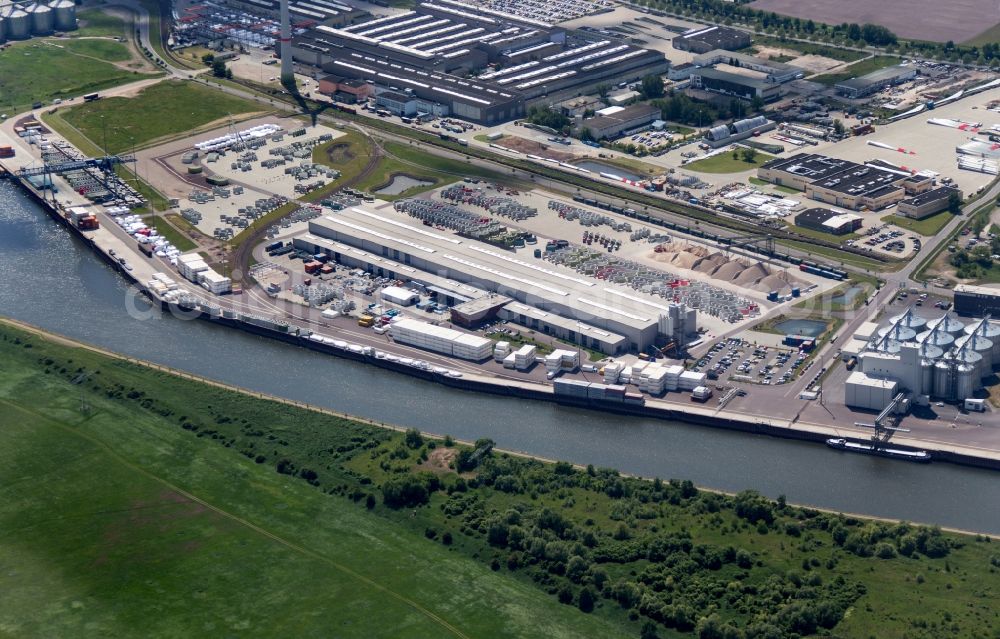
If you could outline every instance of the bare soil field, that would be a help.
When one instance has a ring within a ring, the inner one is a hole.
[[[820,0],[757,0],[750,5],[755,8],[780,14],[834,24],[849,22],[859,24],[870,23],[884,25],[900,37],[942,42],[949,40],[962,42],[981,34],[986,26],[1000,22],[996,0],[953,0],[949,2],[941,2],[937,0],[885,0],[878,2],[867,0],[842,0],[838,2],[828,2]]]
[[[497,145],[523,153],[536,155],[543,157],[555,159],[563,162],[567,162],[577,158],[575,154],[556,150],[552,146],[543,144],[532,140],[515,136],[507,136],[495,142]]]

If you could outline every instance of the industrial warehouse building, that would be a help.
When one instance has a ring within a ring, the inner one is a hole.
[[[697,333],[696,311],[660,298],[644,295],[630,288],[614,286],[538,259],[516,257],[513,253],[463,237],[400,221],[390,213],[379,213],[353,207],[310,222],[308,232],[293,239],[294,246],[314,254],[322,252],[339,263],[381,275],[419,283],[431,291],[449,294],[458,305],[457,312],[472,317],[490,317],[495,311],[500,318],[609,354],[640,350],[670,341],[685,344]],[[488,300],[475,304],[463,304],[484,298]]]
[[[802,78],[805,74],[802,69],[791,65],[775,61],[762,59],[751,55],[723,50],[715,50],[693,57],[692,64],[696,66],[705,68],[717,65],[726,65],[733,68],[746,69],[762,74],[767,82],[781,84]]]
[[[862,219],[859,215],[836,212],[828,208],[811,208],[796,215],[795,220],[795,225],[804,228],[837,235],[842,235],[851,233],[861,228],[862,224]]]
[[[964,284],[959,284],[954,287],[954,311],[963,316],[971,316],[1000,315],[1000,289]]]
[[[1000,364],[1000,325],[982,319],[964,323],[947,314],[931,320],[916,315],[912,308],[902,314],[891,318],[887,324],[875,332],[858,357],[860,369],[849,376],[845,384],[845,403],[849,406],[877,411],[882,410],[897,392],[905,392],[920,405],[933,399],[962,402],[983,388],[983,379],[993,376],[994,364]],[[956,301],[959,292],[956,286]]]
[[[842,96],[853,99],[862,98],[877,92],[887,87],[902,83],[916,77],[917,73],[916,67],[893,66],[878,70],[860,77],[850,79],[836,84],[834,89]]]
[[[340,26],[320,24],[294,37],[292,45],[293,58],[299,63],[314,66],[331,75],[371,83],[379,90],[409,94],[425,103],[443,105],[441,115],[452,115],[483,124],[493,124],[521,117],[528,106],[538,103],[549,104],[591,92],[599,85],[638,80],[649,74],[665,74],[669,65],[662,53],[637,47],[615,38],[581,31],[567,31],[553,25],[472,5],[456,0],[434,0],[419,3],[411,10]]]
[[[809,198],[842,208],[857,210],[865,207],[871,210],[878,210],[902,200],[906,194],[904,184],[909,174],[890,171],[876,166],[859,164],[846,160],[837,159],[817,154],[800,153],[789,158],[781,158],[770,161],[758,169],[758,178],[774,184],[802,190]]]
[[[595,140],[618,137],[624,133],[632,131],[648,126],[661,117],[661,110],[657,107],[647,104],[637,104],[630,106],[604,110],[605,114],[582,121],[580,129],[588,129]]]
[[[679,36],[673,38],[672,43],[673,48],[698,54],[702,54],[719,49],[733,51],[747,47],[753,43],[749,32],[722,26],[712,26],[692,29]]]
[[[771,102],[778,99],[782,94],[782,88],[780,84],[775,83],[743,73],[734,72],[710,67],[706,68],[696,67],[690,73],[691,87],[718,94],[735,97],[746,100],[759,98],[766,102]]]
[[[914,219],[923,219],[948,208],[952,194],[957,194],[960,199],[962,195],[959,190],[951,187],[942,187],[926,191],[900,201],[898,207],[899,214]]]

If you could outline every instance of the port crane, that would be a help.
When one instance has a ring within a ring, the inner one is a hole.
[[[116,166],[136,161],[132,155],[109,155],[102,157],[94,158],[74,159],[68,157],[64,160],[55,162],[45,161],[41,166],[27,167],[17,170],[16,175],[21,178],[44,176],[44,184],[52,184],[52,175],[74,171],[85,170],[103,187],[114,196],[116,200],[122,199],[120,194],[123,184],[115,173]],[[53,190],[53,201],[55,196]]]
[[[887,444],[893,433],[898,432],[910,433],[910,429],[902,428],[897,426],[898,421],[896,415],[897,408],[904,398],[904,393],[899,393],[892,400],[879,414],[875,419],[873,423],[859,422],[854,423],[855,427],[873,429],[873,433],[871,439],[872,446],[877,449],[882,448]]]

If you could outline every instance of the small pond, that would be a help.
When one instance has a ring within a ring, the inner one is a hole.
[[[810,337],[818,337],[825,331],[828,325],[826,321],[818,320],[794,319],[789,319],[776,324],[774,328],[786,335],[798,335]]]
[[[590,160],[584,160],[573,163],[574,165],[591,171],[597,173],[610,173],[626,179],[635,180],[646,179],[636,173],[623,168]]]
[[[417,187],[433,186],[434,182],[420,179],[405,175],[395,175],[387,185],[375,191],[376,194],[389,195],[398,195],[412,188]]]
[[[845,305],[853,303],[856,297],[864,292],[864,287],[860,286],[851,286],[845,290],[831,297],[831,302],[835,304]]]

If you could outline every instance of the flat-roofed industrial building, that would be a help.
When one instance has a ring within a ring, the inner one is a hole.
[[[1000,316],[1000,289],[966,284],[959,284],[954,287],[954,311],[960,315],[975,317],[982,317],[986,315]]]
[[[791,157],[772,160],[758,169],[758,177],[771,183],[801,190],[811,199],[839,207],[855,210],[863,208],[878,210],[903,199],[907,193],[903,185],[908,175],[871,166],[815,154],[802,153]]]
[[[766,102],[777,100],[782,94],[782,88],[780,84],[769,82],[764,79],[752,77],[748,75],[709,67],[705,68],[697,67],[691,71],[690,78],[692,88],[701,89],[706,91],[748,100],[759,98]]]
[[[834,89],[842,96],[853,99],[862,98],[877,92],[887,87],[902,83],[916,77],[918,68],[898,65],[878,70],[856,78],[852,78],[836,84]]]
[[[408,91],[425,101],[447,105],[450,115],[490,125],[523,116],[526,107],[536,103],[550,103],[591,92],[602,83],[638,80],[649,74],[665,73],[670,66],[662,53],[637,47],[617,38],[578,31],[570,32],[550,24],[481,8],[455,0],[430,0],[418,3],[412,10],[336,27],[321,24],[294,37],[292,51],[296,62],[315,66],[332,75],[361,80],[397,92]]]
[[[858,215],[839,212],[824,208],[817,207],[808,209],[795,216],[795,224],[800,227],[837,235],[842,235],[851,233],[861,228],[863,219]]]
[[[661,110],[653,105],[645,104],[631,105],[608,115],[599,116],[581,121],[581,128],[588,129],[595,140],[617,137],[624,133],[648,126],[661,117]]]
[[[506,305],[500,311],[501,317],[609,354],[640,350],[667,341],[661,335],[686,341],[696,333],[697,318],[693,309],[683,309],[667,300],[643,294],[630,288],[611,285],[542,260],[516,254],[469,239],[401,220],[393,213],[351,208],[310,221],[308,233],[295,237],[294,246],[314,253],[324,253],[341,264],[360,267],[380,275],[407,280],[420,280],[431,276],[470,287],[479,294],[471,293],[459,302],[475,300],[489,293],[505,296],[529,309]]]
[[[766,81],[779,84],[789,82],[804,77],[803,69],[784,63],[760,58],[738,52],[717,49],[706,53],[694,56],[691,63],[698,67],[711,67],[718,64],[726,65],[737,68],[747,69],[764,74]]]
[[[956,194],[960,200],[963,194],[956,188],[946,186],[923,192],[900,201],[897,209],[901,215],[914,219],[923,219],[944,210],[948,209],[952,196]]]
[[[722,26],[711,26],[692,29],[672,39],[673,48],[698,54],[702,54],[718,49],[733,51],[747,47],[752,44],[752,38],[749,32]]]

